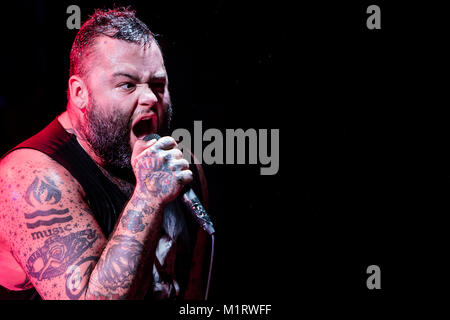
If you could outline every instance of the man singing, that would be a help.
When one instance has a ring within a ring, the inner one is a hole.
[[[43,299],[163,299],[167,298],[196,299],[201,297],[201,267],[204,254],[204,232],[198,230],[177,199],[183,187],[193,180],[193,173],[174,139],[167,135],[171,118],[171,108],[167,75],[161,51],[153,35],[145,24],[129,9],[121,8],[107,11],[97,10],[79,30],[70,52],[70,77],[68,82],[67,109],[38,134],[20,144],[1,159],[0,167],[0,284],[10,290],[31,290]],[[154,132],[164,137],[147,141],[145,137]]]

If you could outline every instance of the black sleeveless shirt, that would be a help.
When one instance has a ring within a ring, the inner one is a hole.
[[[80,184],[86,193],[88,204],[106,237],[111,233],[120,214],[128,199],[122,191],[104,175],[88,154],[84,150],[77,141],[76,136],[67,132],[61,125],[57,119],[54,119],[46,128],[37,134],[21,143],[10,151],[18,149],[27,148],[37,150],[44,153],[67,169]]]
[[[105,176],[92,159],[79,144],[75,135],[68,133],[59,122],[56,117],[47,127],[32,137],[24,141],[4,155],[18,149],[27,148],[37,150],[44,153],[67,169],[83,188],[86,195],[88,204],[93,214],[100,226],[106,238],[111,234],[122,211],[129,199],[120,189]],[[186,263],[179,263],[175,270],[178,273],[177,280],[181,286],[187,286],[189,275],[189,266],[185,264],[190,262],[192,258],[193,248],[195,244],[195,237],[186,236],[182,244],[175,249],[177,253]],[[30,289],[16,295],[26,299],[38,299],[40,298],[35,289]],[[196,235],[197,226],[190,218],[185,219],[187,234]],[[183,207],[177,202],[176,209],[183,211],[183,215],[187,214]],[[193,188],[198,192],[199,182],[194,180]],[[197,170],[195,166],[190,166],[195,176]],[[145,298],[153,298],[150,291]]]

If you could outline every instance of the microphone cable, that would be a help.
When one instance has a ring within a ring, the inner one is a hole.
[[[210,261],[208,275],[206,289],[205,297],[204,300],[207,301],[209,293],[210,283],[212,271],[213,262],[214,254],[214,248],[215,244],[214,241],[215,239],[214,234],[215,233],[211,234],[211,248]]]

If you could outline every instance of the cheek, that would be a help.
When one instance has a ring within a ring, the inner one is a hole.
[[[170,104],[166,102],[159,104],[158,109],[158,124],[161,126],[165,121],[169,114]]]

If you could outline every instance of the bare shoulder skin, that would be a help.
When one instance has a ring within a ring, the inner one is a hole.
[[[2,160],[0,166],[0,200],[2,207],[0,222],[1,259],[0,284],[11,290],[18,290],[31,287],[29,282],[24,286],[27,281],[31,281],[42,297],[55,298],[71,298],[71,296],[63,297],[66,287],[70,289],[70,283],[66,283],[66,277],[70,278],[69,267],[87,258],[92,263],[96,262],[105,244],[106,240],[98,224],[91,215],[89,207],[86,203],[83,189],[65,168],[39,151],[28,149],[21,149],[13,152]],[[81,268],[89,267],[89,263],[85,263]],[[80,282],[79,289],[84,286]]]
[[[169,137],[163,137],[159,141],[137,141],[133,154],[132,161],[137,181],[133,194],[124,209],[109,240],[105,238],[98,224],[92,215],[81,187],[64,168],[40,152],[31,150],[16,150],[3,159],[0,164],[0,201],[3,210],[0,216],[0,240],[3,254],[10,257],[2,261],[16,271],[14,282],[3,273],[0,278],[0,284],[12,288],[24,282],[28,288],[27,277],[43,299],[142,299],[149,285],[155,250],[161,228],[163,207],[178,195],[184,185],[192,180],[192,173],[180,150],[176,148],[176,141]],[[20,274],[17,264],[26,274]],[[13,263],[11,255],[18,264]]]
[[[178,196],[184,185],[192,182],[192,172],[173,138],[165,136],[158,140],[146,141],[142,140],[147,134],[159,132],[168,117],[170,102],[167,77],[162,54],[157,44],[153,42],[143,45],[102,36],[96,39],[95,46],[96,53],[85,57],[88,75],[73,74],[68,81],[69,98],[66,113],[58,118],[66,130],[75,134],[80,145],[99,166],[105,168],[112,163],[110,155],[129,146],[133,153],[123,151],[119,169],[129,165],[135,178],[135,185],[122,184],[118,187],[131,196],[121,214],[111,235],[106,239],[92,214],[81,186],[66,169],[40,152],[31,150],[16,150],[0,161],[0,268],[0,284],[12,289],[34,287],[43,299],[136,299],[144,297],[151,280],[155,251],[161,231],[162,215],[165,206]],[[121,183],[113,177],[108,176],[116,185]],[[106,147],[111,148],[106,152],[98,152]]]

